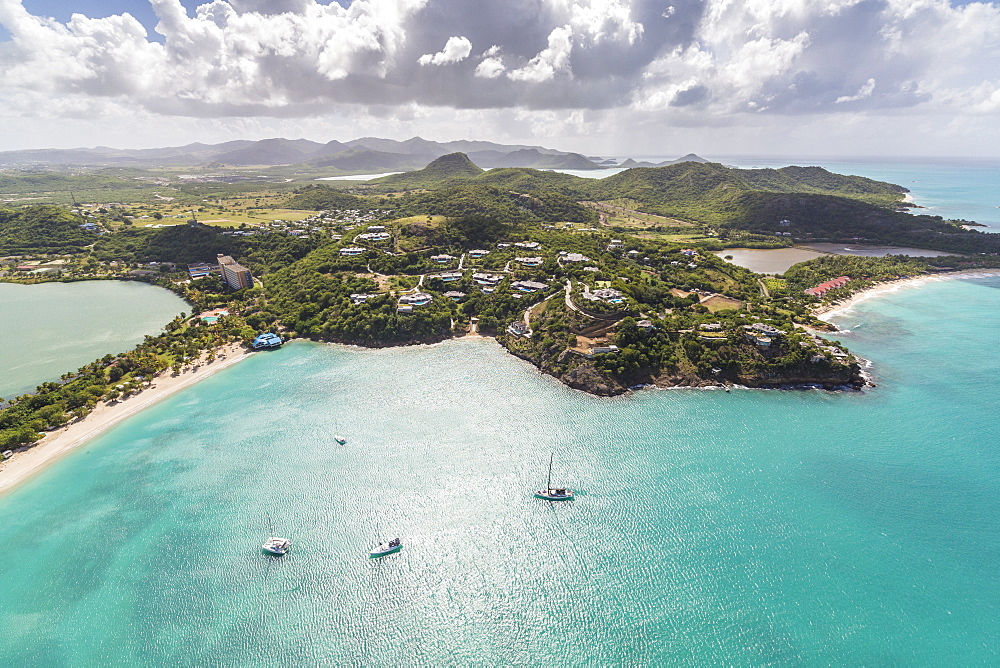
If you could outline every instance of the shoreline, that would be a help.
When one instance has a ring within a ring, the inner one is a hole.
[[[16,452],[11,458],[0,463],[0,495],[4,494],[86,442],[120,422],[138,413],[152,405],[248,357],[252,351],[245,350],[240,344],[231,344],[214,350],[217,359],[210,363],[203,361],[208,351],[194,364],[200,368],[185,371],[174,377],[169,369],[162,372],[153,379],[151,386],[137,394],[111,404],[102,402],[81,419],[48,433],[32,447],[22,452]],[[226,355],[225,359],[220,359],[219,355]]]
[[[156,403],[248,357],[251,352],[238,344],[231,344],[215,350],[217,357],[213,363],[204,362],[207,350],[195,364],[199,368],[185,371],[174,377],[168,369],[155,377],[152,385],[138,394],[112,404],[101,403],[85,417],[47,434],[28,450],[16,453],[11,459],[0,462],[0,495],[4,494],[99,434]],[[880,282],[837,302],[823,305],[813,310],[813,315],[824,322],[849,310],[859,303],[878,296],[911,287],[918,287],[930,282],[960,278],[991,277],[1000,276],[1000,269],[969,269]],[[493,338],[479,334],[467,334],[445,340],[485,340]],[[659,389],[724,389],[725,385],[712,387],[668,386],[655,386]],[[367,347],[338,344],[365,349]]]
[[[879,282],[844,299],[817,307],[812,313],[816,318],[829,323],[829,319],[848,311],[859,303],[878,296],[899,291],[906,288],[917,287],[931,282],[964,278],[989,277],[995,277],[1000,276],[1000,269],[984,268],[944,272]]]

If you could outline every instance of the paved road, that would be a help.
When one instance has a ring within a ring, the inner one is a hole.
[[[762,296],[766,298],[770,299],[769,291],[765,283],[760,279],[756,279],[760,287]]]
[[[572,301],[571,296],[571,292],[572,288],[571,281],[567,279],[565,290],[565,303],[568,308],[574,311],[580,311]]]

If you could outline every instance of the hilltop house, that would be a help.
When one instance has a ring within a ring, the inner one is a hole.
[[[444,272],[436,274],[430,275],[429,274],[428,278],[440,280],[444,282],[451,282],[459,280],[463,277],[463,273],[459,271],[455,271],[453,272]]]
[[[523,321],[515,321],[506,329],[512,335],[526,338],[530,337],[531,333],[529,328]]]
[[[499,275],[486,273],[474,273],[472,277],[474,282],[480,285],[496,286],[502,281],[503,277]]]
[[[545,289],[549,286],[545,283],[527,280],[522,281],[516,281],[511,283],[511,287],[522,292],[534,292]]]
[[[425,305],[431,303],[433,299],[432,295],[426,293],[418,292],[412,294],[404,295],[399,298],[399,303],[404,305],[419,306]]]
[[[363,233],[355,237],[355,241],[367,241],[377,243],[385,242],[391,239],[391,235],[386,232],[369,232]]]
[[[584,293],[583,297],[591,301],[606,301],[610,303],[620,303],[623,299],[623,294],[619,291],[612,288],[602,288],[592,292]]]

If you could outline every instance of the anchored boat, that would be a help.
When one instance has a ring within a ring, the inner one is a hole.
[[[271,537],[263,544],[262,549],[266,552],[279,556],[286,554],[290,550],[291,542],[289,539],[280,537]]]
[[[571,500],[574,498],[574,491],[564,488],[555,488],[551,485],[552,477],[552,469],[554,456],[554,452],[550,457],[550,463],[546,488],[535,492],[534,497],[552,501]]]
[[[386,543],[379,544],[375,549],[370,552],[370,558],[377,558],[401,551],[403,547],[399,538],[396,538]]]

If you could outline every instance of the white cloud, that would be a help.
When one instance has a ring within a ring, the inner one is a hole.
[[[465,36],[455,36],[448,39],[442,51],[432,54],[424,54],[418,59],[419,65],[441,65],[460,62],[470,55],[472,48],[472,44]]]
[[[596,43],[606,40],[614,40],[632,44],[642,35],[644,26],[640,23],[633,20],[631,2],[623,2],[619,0],[552,0],[552,5],[557,11],[561,11],[566,21],[576,35],[584,37],[588,41]]]
[[[540,52],[523,67],[508,73],[508,77],[513,80],[534,83],[538,83],[550,80],[559,72],[567,71],[569,67],[572,48],[572,31],[567,25],[555,29],[548,35],[548,47]]]
[[[464,0],[355,0],[346,7],[328,0],[206,0],[189,12],[178,0],[150,0],[159,25],[145,27],[127,15],[94,19],[79,15],[64,23],[32,15],[19,0],[0,0],[0,22],[13,37],[0,43],[0,116],[51,125],[49,119],[195,118],[310,119],[329,114],[377,118],[386,126],[438,122],[472,109],[486,117],[495,108],[497,119],[516,109],[518,128],[549,128],[558,118],[581,117],[590,129],[628,134],[643,123],[710,128],[749,124],[773,131],[766,118],[840,118],[846,124],[885,116],[972,119],[988,130],[987,119],[1000,113],[1000,6],[982,1],[955,7],[943,0],[681,0],[514,0],[501,6]],[[473,57],[473,43],[492,47]],[[17,140],[8,131],[0,142]]]
[[[862,100],[871,96],[876,83],[874,78],[869,78],[865,84],[861,86],[857,93],[851,96],[844,96],[838,97],[835,101],[836,104],[841,104],[846,102],[850,102]]]

